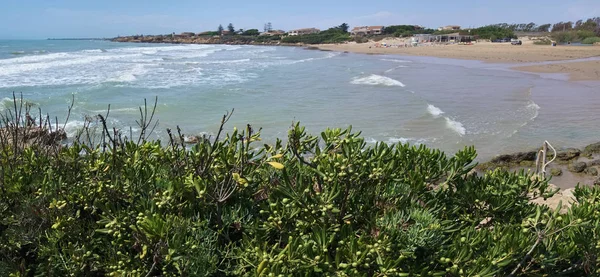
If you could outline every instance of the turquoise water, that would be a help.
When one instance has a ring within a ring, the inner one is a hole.
[[[256,129],[262,126],[264,139],[271,143],[276,137],[285,138],[287,129],[294,122],[299,121],[315,134],[327,127],[344,127],[352,124],[369,141],[422,143],[451,152],[468,145],[476,145],[483,159],[499,153],[530,149],[547,140],[557,146],[579,146],[600,140],[599,115],[596,110],[600,102],[600,85],[594,82],[578,83],[564,81],[564,76],[541,76],[508,70],[509,66],[485,64],[479,62],[421,57],[380,56],[306,50],[296,47],[203,45],[132,44],[101,41],[0,41],[0,111],[10,107],[13,92],[22,93],[24,98],[63,121],[71,98],[75,95],[75,108],[66,129],[71,136],[82,126],[85,115],[102,114],[111,103],[110,122],[121,129],[135,124],[143,99],[159,99],[157,115],[160,121],[157,136],[164,138],[167,128],[174,128],[178,125],[189,135],[216,132],[223,112],[236,108],[228,127],[243,127],[250,122]]]

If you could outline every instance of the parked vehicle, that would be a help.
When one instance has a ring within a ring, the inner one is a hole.
[[[522,45],[522,41],[520,40],[512,40],[511,43],[513,45]]]

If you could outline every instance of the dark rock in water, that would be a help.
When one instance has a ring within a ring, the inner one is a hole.
[[[591,144],[585,147],[583,152],[587,154],[600,153],[600,142],[596,142],[598,143]]]
[[[600,166],[600,159],[596,159],[598,160],[594,160],[587,163],[588,168],[589,167],[596,166]]]
[[[184,143],[189,144],[195,144],[199,142],[201,137],[199,136],[185,136],[184,139]]]
[[[550,170],[550,174],[553,176],[561,176],[562,174],[562,169],[558,168],[553,168]]]
[[[0,137],[4,138],[6,143],[12,144],[15,138],[21,143],[28,146],[37,145],[51,146],[52,145],[59,145],[61,141],[66,140],[67,136],[65,131],[61,129],[55,130],[50,130],[46,128],[32,126],[26,127],[9,127],[0,129]]]
[[[597,168],[593,167],[589,167],[584,170],[585,173],[592,176],[598,176],[598,172]]]
[[[585,162],[574,162],[568,166],[568,170],[572,172],[578,173],[583,172],[586,168],[587,166]]]
[[[568,148],[567,150],[561,151],[557,153],[557,159],[563,161],[567,161],[571,160],[580,156],[581,152],[579,149],[573,148]]]
[[[536,161],[537,151],[531,151],[529,152],[517,152],[519,153],[501,155],[494,158],[490,161],[491,163],[500,164],[519,164],[524,161]]]

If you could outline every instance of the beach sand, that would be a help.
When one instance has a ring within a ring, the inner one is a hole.
[[[540,73],[558,73],[569,74],[570,80],[573,81],[600,80],[600,59],[595,61],[575,62],[567,62],[555,64],[536,65],[530,66],[525,66],[513,67],[513,69],[529,72]]]
[[[358,44],[353,42],[345,44],[329,44],[319,45],[318,48],[323,50],[344,51],[355,53],[424,56],[459,59],[478,60],[491,63],[525,63],[555,61],[566,61],[563,63],[520,67],[516,64],[515,69],[529,72],[544,73],[569,73],[571,80],[600,80],[600,61],[569,62],[569,60],[581,59],[600,56],[600,46],[556,46],[534,45],[532,40],[524,41],[524,45],[512,45],[508,43],[500,43],[478,42],[471,45],[449,45],[406,47],[374,47],[378,43],[386,43],[390,45],[404,45],[409,40],[389,39],[378,42],[373,42]]]

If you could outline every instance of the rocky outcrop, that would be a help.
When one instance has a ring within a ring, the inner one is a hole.
[[[8,127],[0,129],[0,141],[9,145],[14,145],[15,141],[22,146],[27,146],[38,145],[47,146],[58,145],[62,141],[68,139],[65,131],[61,129],[52,131],[46,128],[38,127]]]
[[[537,152],[538,151],[531,151],[529,152],[517,152],[519,153],[501,155],[494,158],[490,161],[491,163],[500,164],[519,164],[524,161],[529,161],[533,162],[536,160]]]
[[[595,159],[597,160],[593,160],[589,162],[587,162],[587,166],[589,167],[596,166],[600,166],[600,159]]]
[[[569,148],[567,149],[566,149],[557,153],[557,160],[562,161],[569,161],[579,157],[581,153],[582,152],[578,149],[574,148]]]
[[[574,162],[570,164],[569,163],[568,170],[575,173],[580,173],[584,171],[586,169],[587,165],[585,162]]]
[[[247,36],[191,36],[169,35],[158,35],[154,36],[129,36],[113,38],[111,41],[116,42],[143,43],[157,43],[180,44],[216,44],[239,45],[271,45],[292,46],[296,46],[299,44],[289,44],[283,43],[279,40],[260,40],[259,37]]]
[[[561,176],[562,174],[562,169],[558,168],[553,168],[550,170],[550,174],[553,176]]]
[[[596,153],[600,153],[600,142],[598,142],[589,145],[585,147],[583,152],[584,152],[585,155],[595,154]]]
[[[598,176],[598,172],[597,168],[593,167],[589,167],[584,170],[584,173],[592,176]]]
[[[573,203],[577,201],[573,193],[574,188],[570,188],[560,191],[556,192],[552,197],[544,199],[543,197],[538,197],[529,201],[535,204],[548,206],[551,210],[555,210],[560,204],[560,213],[562,214],[566,213]],[[556,191],[557,187],[550,184],[548,190]]]

